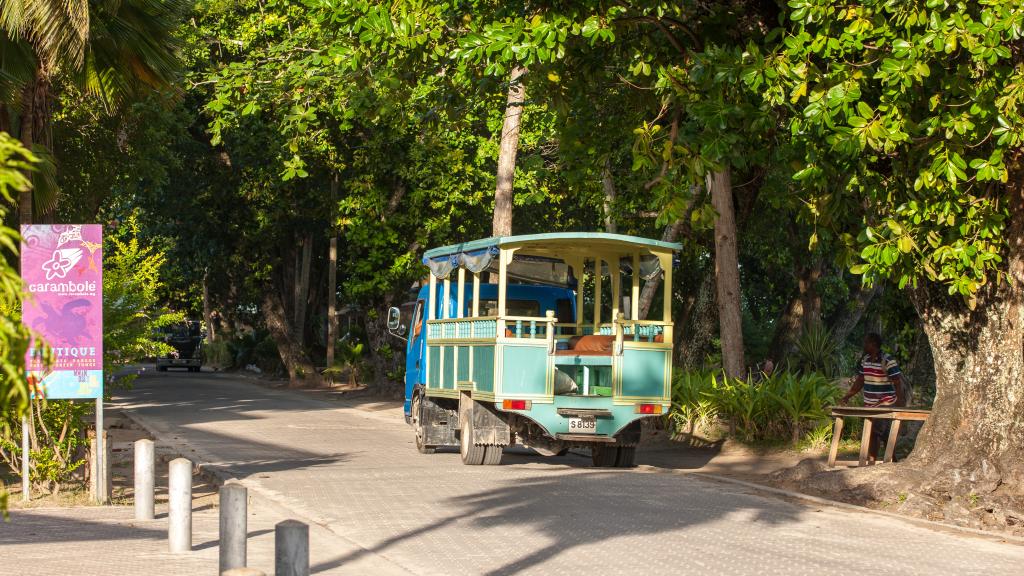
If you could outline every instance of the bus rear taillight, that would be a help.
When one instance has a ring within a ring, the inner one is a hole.
[[[503,401],[503,410],[530,410],[532,407],[532,401],[528,400],[511,400],[507,399]]]
[[[635,408],[635,412],[640,414],[644,414],[653,415],[662,414],[663,408],[662,404],[637,404]]]

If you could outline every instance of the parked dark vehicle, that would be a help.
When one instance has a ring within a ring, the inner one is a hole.
[[[189,372],[200,372],[202,364],[201,354],[202,344],[205,336],[198,321],[187,320],[184,322],[167,327],[162,330],[159,338],[174,348],[173,352],[169,355],[158,357],[156,361],[156,367],[158,371],[165,371],[171,367],[187,368]]]

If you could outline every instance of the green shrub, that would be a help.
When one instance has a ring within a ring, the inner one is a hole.
[[[160,249],[140,243],[137,216],[133,214],[120,227],[115,234],[105,236],[103,275],[103,313],[104,369],[108,383],[124,387],[129,386],[136,375],[123,375],[116,380],[112,377],[120,368],[144,359],[170,353],[174,348],[156,337],[160,329],[182,321],[185,317],[180,313],[172,313],[160,304],[159,292],[164,287],[159,275],[167,257]]]
[[[284,369],[277,346],[272,337],[267,333],[256,345],[253,352],[253,362],[260,368],[262,372],[276,374],[281,373]]]
[[[729,435],[745,442],[771,442],[788,441],[796,445],[808,433],[816,433],[829,420],[828,409],[839,398],[840,390],[821,374],[780,371],[760,381],[734,379],[711,373],[692,372],[679,374],[673,384],[673,405],[672,418],[678,428],[689,427],[690,433],[699,428],[706,428],[716,421],[725,420],[729,423]]]
[[[803,450],[819,451],[823,450],[829,446],[832,440],[833,424],[830,419],[807,431],[799,445]]]
[[[4,225],[9,208],[18,193],[29,190],[32,185],[27,173],[33,170],[39,159],[26,149],[15,139],[5,132],[0,132],[0,416],[0,439],[10,439],[10,427],[5,424],[8,418],[16,420],[29,408],[29,390],[25,373],[24,360],[29,342],[29,331],[20,323],[20,305],[21,281],[17,270],[12,264],[16,259],[18,236],[15,230]],[[0,516],[6,513],[7,495],[4,485],[0,481]]]
[[[718,415],[711,391],[713,387],[713,374],[705,372],[683,372],[673,381],[672,394],[672,410],[670,417],[674,422],[677,429],[688,428],[687,433],[691,435],[698,431],[708,433],[717,422]]]
[[[266,330],[254,330],[241,333],[228,340],[221,340],[212,345],[207,345],[210,349],[206,351],[206,358],[221,369],[243,369],[250,365],[258,367],[262,373],[280,373],[283,369],[276,343]]]
[[[203,363],[209,365],[218,370],[228,370],[236,367],[235,362],[235,357],[233,353],[229,341],[219,340],[212,342],[206,342],[202,348]]]
[[[42,401],[37,399],[32,402],[30,434],[30,479],[34,487],[50,493],[58,493],[85,462],[83,446],[87,445],[83,417],[94,408],[92,403],[63,400]],[[23,454],[21,449],[22,431],[19,419],[13,413],[4,415],[10,433],[0,437],[0,459],[9,466],[11,470],[20,473]]]
[[[831,332],[824,325],[817,323],[806,328],[796,343],[796,348],[794,358],[796,363],[792,367],[803,372],[817,372],[830,377],[837,373],[839,348]]]
[[[353,387],[358,385],[358,381],[362,373],[365,369],[365,361],[363,357],[364,345],[361,343],[353,341],[345,341],[339,340],[336,345],[337,358],[332,366],[326,369],[323,374],[329,376],[333,379],[347,373],[349,386]]]

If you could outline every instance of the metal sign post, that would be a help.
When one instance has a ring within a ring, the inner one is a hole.
[[[103,414],[102,225],[23,225],[21,229],[21,275],[26,291],[23,300],[22,321],[32,332],[37,341],[31,345],[26,357],[26,366],[29,378],[33,385],[32,396],[38,394],[47,399],[96,399],[96,472],[94,480],[98,502],[106,502],[105,451]],[[23,419],[23,499],[29,498],[29,420]],[[52,363],[44,363],[39,340],[45,342],[52,353]]]
[[[108,502],[108,488],[106,484],[107,475],[105,466],[110,464],[104,461],[106,456],[105,445],[106,440],[104,430],[103,398],[101,396],[96,399],[96,453],[94,457],[96,460],[96,477],[94,481],[96,498],[96,501],[104,504]]]
[[[22,417],[22,500],[27,503],[30,499],[30,479],[29,474],[30,470],[29,449],[29,423],[27,415]]]

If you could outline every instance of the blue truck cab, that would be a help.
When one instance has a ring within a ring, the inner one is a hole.
[[[438,304],[433,313],[435,318],[445,317],[443,307],[448,307],[447,317],[458,318],[457,286],[451,285],[448,294],[444,293],[442,285],[436,285],[435,290],[436,298],[430,299],[430,286],[420,288],[413,306],[406,351],[405,396],[404,410],[408,422],[411,416],[412,399],[416,389],[422,389],[426,384],[425,373],[422,369],[426,364],[424,355],[426,350],[426,303],[430,301]],[[509,310],[519,316],[543,316],[546,311],[554,311],[558,318],[566,318],[566,322],[574,322],[576,314],[574,292],[568,289],[549,286],[511,284],[509,288]],[[498,284],[480,284],[479,290],[481,314],[490,317],[496,316],[498,293]],[[469,317],[471,303],[467,301],[463,305],[462,317]]]
[[[419,289],[407,328],[397,307],[389,311],[388,328],[406,339],[405,413],[421,453],[432,453],[440,446],[458,446],[464,465],[499,464],[505,447],[519,443],[546,455],[563,454],[572,447],[589,448],[595,466],[633,466],[642,419],[663,416],[669,408],[672,356],[671,292],[661,288],[660,319],[639,319],[642,283],[659,276],[671,287],[672,258],[681,245],[623,235],[599,233],[555,233],[491,238],[428,250],[422,259],[429,269],[429,284]]]

